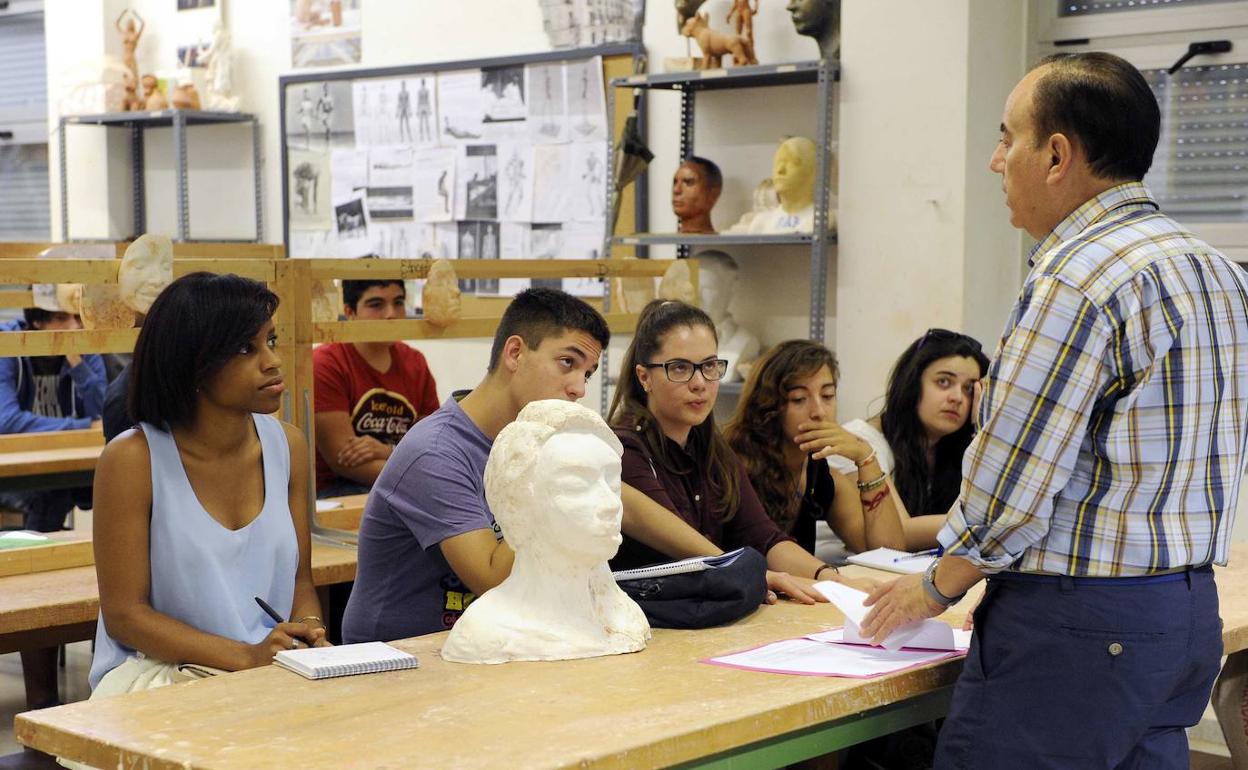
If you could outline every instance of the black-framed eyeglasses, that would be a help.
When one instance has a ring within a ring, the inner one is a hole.
[[[929,328],[922,337],[916,351],[921,348],[929,339],[949,341],[960,341],[964,342],[975,350],[982,352],[982,346],[980,342],[971,336],[947,329],[939,328]]]
[[[727,359],[712,359],[697,363],[684,359],[673,359],[665,362],[644,364],[644,368],[663,368],[667,379],[673,383],[683,383],[691,381],[696,371],[700,371],[705,381],[717,381],[723,378],[727,371],[728,363]]]

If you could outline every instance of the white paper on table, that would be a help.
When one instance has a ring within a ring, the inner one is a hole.
[[[708,659],[702,661],[715,665],[778,673],[866,678],[891,673],[956,656],[957,652],[945,651],[888,650],[875,647],[826,643],[803,638],[776,642],[753,649]]]
[[[323,512],[342,508],[344,506],[341,502],[330,500],[315,500],[315,510],[318,512]]]
[[[872,644],[860,635],[859,630],[871,608],[863,606],[863,601],[867,598],[867,594],[840,583],[832,581],[822,581],[813,586],[818,590],[846,616],[846,641],[861,644]],[[952,641],[944,642],[944,634],[952,634],[949,626],[939,621],[928,619],[907,624],[897,629],[884,640],[881,646],[889,650],[898,650],[903,647],[914,646],[914,640],[921,636],[925,641],[938,640],[947,646],[934,649],[951,649]]]
[[[905,574],[922,574],[937,557],[933,555],[917,555],[910,552],[882,547],[851,555],[847,558],[850,563],[877,569]]]
[[[948,635],[934,633],[926,637],[917,638],[906,645],[904,649],[925,650],[955,651],[964,652],[968,650],[973,632],[969,630],[954,629],[940,622],[949,631]],[[803,638],[815,641],[834,644],[869,644],[848,638],[845,628],[837,628],[826,631],[807,635]]]

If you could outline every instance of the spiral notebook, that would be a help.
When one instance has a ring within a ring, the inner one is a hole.
[[[652,565],[633,569],[623,570],[613,572],[613,577],[617,582],[645,578],[654,578],[672,575],[683,574],[721,568],[730,564],[740,556],[745,548],[739,548],[735,550],[716,556],[702,557],[693,557],[679,561]]]
[[[274,657],[275,664],[310,679],[319,679],[418,668],[418,658],[382,642],[368,642],[330,647],[316,647],[281,651]]]

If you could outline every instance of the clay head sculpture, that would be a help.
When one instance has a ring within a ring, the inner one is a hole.
[[[672,190],[672,207],[678,221],[677,231],[684,233],[715,233],[711,218],[711,212],[722,191],[723,181],[719,167],[711,161],[697,156],[691,156],[683,161],[674,175]]]
[[[432,264],[422,291],[422,302],[425,319],[433,325],[444,328],[452,324],[461,317],[461,294],[455,272],[449,261],[444,259],[438,259]]]
[[[516,660],[557,660],[633,652],[644,648],[650,628],[640,608],[616,586],[606,562],[620,546],[622,444],[598,414],[578,404],[561,400],[540,400],[529,403],[495,439],[485,471],[485,497],[516,557],[508,578],[472,603],[453,627],[440,653],[445,660],[469,663],[499,663]]]
[[[170,237],[162,235],[143,234],[127,247],[118,271],[118,284],[121,298],[134,312],[146,314],[157,297],[173,280],[173,246]]]
[[[789,12],[797,33],[814,38],[819,45],[821,58],[831,61],[839,58],[840,36],[841,0],[789,0],[786,7]]]

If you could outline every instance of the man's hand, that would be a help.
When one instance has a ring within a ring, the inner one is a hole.
[[[785,572],[768,570],[766,574],[769,591],[768,604],[775,603],[776,599],[775,594],[782,594],[795,601],[805,604],[825,603],[829,600],[813,587],[813,581],[801,579]]]
[[[871,638],[872,644],[881,644],[894,630],[914,621],[934,617],[942,613],[946,608],[929,597],[922,585],[923,575],[908,575],[876,588],[863,603],[872,607],[861,628],[862,636]]]
[[[387,460],[391,454],[393,447],[383,443],[369,435],[360,435],[349,440],[338,453],[337,461],[342,467],[351,468],[373,460]]]

